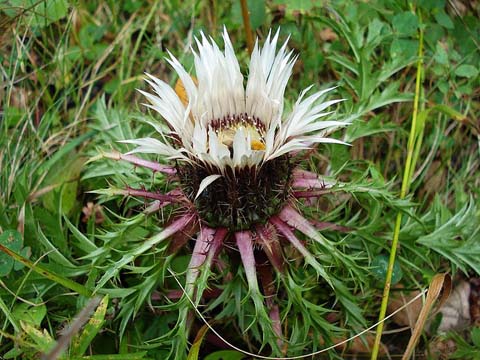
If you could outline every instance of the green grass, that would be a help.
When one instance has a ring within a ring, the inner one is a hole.
[[[166,190],[172,187],[163,176],[110,159],[89,160],[111,150],[126,152],[127,146],[116,141],[152,134],[152,129],[141,119],[157,117],[140,104],[145,101],[135,89],[146,89],[142,75],[147,71],[174,85],[177,79],[164,59],[169,49],[190,71],[194,62],[189,46],[202,29],[218,41],[224,24],[227,28],[244,71],[247,63],[246,39],[239,2],[124,1],[78,2],[63,0],[30,1],[12,0],[0,4],[0,245],[11,250],[0,254],[0,357],[30,359],[52,349],[64,329],[89,303],[92,292],[104,299],[94,313],[84,315],[82,326],[64,352],[63,359],[102,359],[101,354],[111,354],[111,359],[163,359],[176,350],[185,357],[190,349],[179,317],[189,305],[185,298],[169,301],[165,295],[180,288],[168,269],[174,270],[182,284],[192,249],[189,245],[172,254],[164,241],[152,247],[141,246],[164,227],[173,210],[147,215],[145,200],[117,194],[125,185]],[[335,96],[347,99],[338,106],[335,119],[353,122],[348,128],[335,134],[353,146],[320,146],[305,163],[307,168],[336,178],[340,183],[313,208],[304,207],[309,218],[342,226],[320,232],[332,246],[329,250],[315,242],[307,245],[334,282],[335,291],[290,249],[285,249],[289,263],[286,273],[273,277],[290,356],[304,354],[356,333],[377,322],[397,214],[402,214],[398,234],[399,244],[393,269],[394,289],[425,289],[433,275],[448,271],[456,279],[480,276],[479,143],[479,9],[458,2],[420,1],[326,2],[319,7],[310,1],[249,1],[251,25],[261,40],[271,28],[280,28],[282,40],[290,36],[289,46],[300,55],[287,89],[286,106],[290,108],[301,90],[314,83],[317,88],[338,84]],[[270,356],[273,345],[249,295],[244,271],[236,260],[221,256],[226,268],[208,273],[208,286],[216,296],[205,298],[200,309],[218,331],[237,347]],[[223,350],[217,343],[200,339],[195,343],[202,359],[237,359],[240,355]],[[461,351],[478,351],[478,335],[474,328],[469,336],[451,335]],[[423,62],[418,62],[419,29],[423,30]],[[422,352],[438,335],[430,332],[418,349]],[[89,205],[101,210],[97,217],[84,215]],[[194,336],[203,324],[199,319],[192,320]],[[343,358],[342,350],[330,350],[328,357]],[[416,127],[411,132],[412,114],[416,113]]]

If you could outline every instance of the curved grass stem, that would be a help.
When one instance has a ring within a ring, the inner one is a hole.
[[[414,104],[412,118],[412,122],[407,147],[407,156],[405,164],[400,195],[401,199],[405,198],[408,193],[414,169],[411,167],[414,163],[413,158],[415,151],[415,139],[418,139],[420,129],[417,128],[417,119],[419,108],[421,93],[421,87],[423,75],[423,31],[421,23],[421,17],[418,13],[420,22],[419,31],[419,42]],[[397,214],[394,230],[388,266],[380,311],[379,315],[378,326],[376,330],[376,336],[371,356],[371,360],[376,360],[378,356],[389,297],[394,264],[398,245],[402,219],[402,212]]]

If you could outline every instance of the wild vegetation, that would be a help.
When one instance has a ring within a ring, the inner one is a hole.
[[[182,292],[195,239],[178,248],[175,241],[152,242],[178,211],[173,206],[154,212],[150,200],[132,195],[131,189],[147,189],[164,193],[174,188],[168,177],[114,158],[111,153],[125,153],[132,148],[120,140],[151,136],[155,130],[144,120],[159,121],[160,116],[144,107],[145,98],[135,89],[147,89],[144,72],[148,72],[175,86],[178,78],[165,59],[171,51],[189,71],[193,68],[194,39],[203,31],[220,43],[224,25],[228,31],[244,74],[248,67],[247,28],[242,19],[241,2],[201,1],[132,1],[6,0],[0,5],[0,356],[6,359],[33,359],[50,352],[50,358],[77,359],[163,359],[168,358],[240,359],[246,356],[224,344],[204,323]],[[337,86],[330,98],[343,98],[328,119],[351,123],[332,135],[352,145],[323,144],[308,152],[301,166],[337,182],[317,200],[298,202],[305,216],[317,223],[325,243],[304,242],[326,272],[322,279],[291,245],[283,249],[286,261],[283,273],[257,266],[257,275],[272,286],[263,288],[264,304],[275,302],[280,312],[282,339],[267,331],[269,319],[258,315],[238,253],[233,249],[220,254],[219,266],[203,270],[197,282],[205,291],[198,309],[215,330],[236,347],[265,356],[297,356],[313,352],[344,340],[375,324],[387,303],[381,303],[386,279],[391,286],[389,313],[427,288],[435,274],[450,273],[454,285],[469,283],[467,310],[453,306],[459,314],[466,311],[471,317],[462,327],[443,328],[441,314],[433,315],[416,351],[433,358],[475,359],[480,352],[480,280],[480,183],[479,130],[480,6],[479,2],[432,0],[410,2],[397,0],[351,1],[248,0],[250,26],[261,45],[272,28],[299,56],[285,94],[285,107],[291,109],[302,90],[313,84],[317,90]],[[414,324],[387,318],[379,356],[403,354]],[[322,354],[330,358],[342,358],[361,352],[372,352],[375,328],[360,338]],[[154,155],[143,158],[166,163],[165,159]]]

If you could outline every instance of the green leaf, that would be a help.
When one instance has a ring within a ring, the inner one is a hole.
[[[67,226],[72,233],[74,238],[76,239],[75,245],[86,253],[89,254],[94,251],[97,251],[98,249],[94,242],[93,242],[88,238],[76,227],[70,222],[66,216],[64,216],[64,220]]]
[[[158,245],[187,224],[191,219],[191,217],[183,217],[176,220],[162,231],[146,240],[140,245],[123,254],[123,256],[108,268],[103,275],[101,279],[97,282],[96,290],[100,289],[112,278],[118,274],[123,267],[153,247]]]
[[[385,27],[385,23],[384,23],[377,18],[376,18],[371,22],[369,23],[368,28],[368,33],[366,43],[369,44],[376,40],[380,38],[381,30]]]
[[[247,4],[249,12],[251,25],[254,30],[263,25],[266,19],[265,2],[264,0],[247,0]],[[238,25],[243,25],[242,19],[242,15],[240,3],[239,1],[234,1],[231,14],[232,22]]]
[[[16,333],[20,331],[20,327],[19,323],[15,317],[13,316],[9,306],[5,303],[1,297],[0,298],[0,311],[2,311],[4,316],[6,320],[8,320],[13,327]]]
[[[248,7],[250,14],[250,19],[251,25],[253,29],[257,29],[259,27],[264,24],[266,16],[265,5],[265,1],[263,0],[248,0],[247,3],[248,3]]]
[[[439,43],[437,43],[436,46],[436,51],[434,55],[434,58],[437,63],[444,65],[448,64],[449,60],[448,59],[448,55],[446,51],[443,46]]]
[[[104,89],[106,93],[111,94],[113,93],[120,87],[121,83],[120,79],[118,77],[114,77],[105,84]]]
[[[440,10],[434,13],[435,20],[436,20],[438,24],[439,24],[445,28],[449,29],[453,29],[454,27],[454,25],[452,21],[448,15],[447,15],[443,9],[440,9]]]
[[[23,240],[22,239],[22,235],[16,230],[5,230],[0,236],[0,244],[4,245],[8,248],[14,251],[19,251],[22,247]]]
[[[470,83],[469,83],[458,86],[454,91],[454,93],[458,99],[461,99],[463,96],[468,95],[468,96],[472,94],[473,92],[473,88]]]
[[[33,27],[43,27],[48,25],[65,17],[68,11],[68,0],[45,0],[41,1],[33,0],[11,0],[7,2],[9,9],[4,12],[9,16],[14,17],[20,15],[26,16],[25,22]]]
[[[395,15],[392,21],[392,25],[395,31],[401,35],[410,36],[415,35],[417,31],[419,24],[418,17],[413,13],[409,11],[403,12]]]
[[[22,353],[23,355],[24,350],[20,348],[16,348],[14,347],[8,351],[3,355],[3,359],[15,359],[19,358]]]
[[[448,116],[453,119],[458,121],[462,121],[465,120],[465,115],[464,115],[451,107],[447,105],[443,104],[438,104],[431,108],[431,110],[432,110],[440,112]]]
[[[51,167],[43,184],[41,184],[45,187],[49,186],[53,189],[45,194],[42,199],[43,204],[50,212],[55,213],[69,214],[75,206],[77,197],[78,181],[86,159],[71,153],[71,156],[62,163],[58,163]],[[61,202],[61,208],[58,210],[59,202]],[[58,192],[60,192],[60,199],[56,198],[58,196]]]
[[[474,327],[471,331],[471,335],[472,341],[475,347],[479,349],[480,349],[480,327]]]
[[[94,24],[85,24],[80,30],[78,36],[79,36],[79,40],[81,47],[85,49],[89,49],[103,37],[106,30],[104,26],[98,26]]]
[[[410,58],[415,57],[418,51],[418,40],[402,39],[396,39],[392,41],[390,48],[390,54],[392,58],[400,57],[405,58]]]
[[[315,5],[315,1],[313,0],[275,0],[274,3],[280,5],[284,5],[287,7],[287,11],[291,13],[291,12],[296,11],[303,13],[310,11]]]
[[[389,262],[389,257],[386,255],[377,255],[373,260],[371,266],[371,271],[375,278],[383,282],[385,281]],[[391,283],[394,284],[398,283],[403,277],[403,273],[401,267],[396,260],[393,267],[392,279],[391,277]]]
[[[240,360],[245,358],[245,355],[237,351],[233,350],[223,350],[221,351],[217,351],[210,354],[205,357],[204,360]]]
[[[39,327],[47,312],[46,304],[40,304],[35,306],[25,303],[21,303],[16,306],[12,312],[12,314],[17,320],[25,322],[30,324],[36,327]]]
[[[5,230],[0,236],[0,244],[11,250],[19,252],[22,247],[23,240],[21,235],[18,231],[14,230]],[[0,277],[8,275],[12,270],[14,266],[14,259],[2,251],[0,254]]]
[[[449,83],[448,81],[444,79],[440,79],[437,84],[439,89],[442,93],[443,94],[447,94],[449,92],[450,88]]]
[[[31,248],[28,246],[22,249],[21,248],[20,255],[23,256],[25,258],[29,259],[32,253]],[[19,262],[14,262],[14,267],[12,268],[16,271],[23,269],[25,265]]]
[[[4,109],[4,119],[6,123],[7,127],[12,127],[16,126],[25,114],[24,113],[20,108],[11,106],[6,106]]]
[[[461,77],[465,77],[470,78],[475,77],[477,76],[479,72],[477,68],[475,66],[466,64],[462,64],[464,65],[460,65],[455,71],[455,75]]]
[[[381,93],[374,93],[369,99],[368,103],[365,107],[361,109],[361,113],[364,114],[369,112],[394,103],[399,102],[405,102],[412,101],[413,97],[411,93],[402,93],[398,91],[399,82],[390,82]]]
[[[73,268],[76,266],[68,260],[47,238],[44,234],[39,225],[38,230],[38,239],[41,244],[46,248],[47,255],[51,260],[60,265],[68,267]]]
[[[430,233],[417,238],[416,242],[437,252],[454,264],[466,274],[470,268],[480,275],[480,265],[478,261],[480,254],[480,243],[478,240],[478,230],[474,229],[475,224],[478,224],[478,213],[475,202],[472,198],[460,209],[452,216],[451,215],[440,217],[446,210],[437,197],[435,199],[433,210],[437,220],[435,229]]]
[[[98,355],[84,356],[80,357],[76,356],[70,357],[69,360],[132,360],[151,359],[153,358],[148,357],[144,357],[147,355],[147,351],[142,351],[144,352],[129,353],[125,354],[116,354]]]
[[[200,348],[204,338],[209,329],[206,325],[203,325],[196,335],[194,342],[191,347],[188,355],[187,360],[198,360]]]
[[[431,46],[432,47],[436,45],[445,35],[446,31],[443,27],[436,23],[430,23],[428,26],[428,30],[424,34],[425,42]]]
[[[359,138],[376,134],[385,132],[389,132],[394,131],[399,129],[399,127],[392,123],[385,123],[382,121],[383,117],[378,116],[371,118],[368,122],[360,121],[355,121],[348,127],[346,132],[346,136],[344,140],[349,143]]]
[[[122,2],[123,4],[123,9],[129,13],[131,14],[139,9],[143,6],[145,6],[146,5],[142,2],[144,1],[132,0],[126,0]]]
[[[55,341],[46,330],[41,331],[37,329],[30,323],[21,321],[21,327],[25,332],[33,341],[36,345],[36,350],[42,352],[48,352],[54,343],[55,345]]]
[[[436,8],[444,8],[445,6],[445,0],[419,0],[417,4],[426,10],[432,10]]]

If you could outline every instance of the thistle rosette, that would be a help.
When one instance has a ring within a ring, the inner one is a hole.
[[[173,248],[178,249],[193,238],[195,243],[187,273],[185,291],[198,304],[206,287],[205,281],[198,281],[199,276],[208,277],[208,271],[224,246],[238,250],[257,315],[271,325],[271,329],[265,328],[264,337],[271,337],[267,341],[273,348],[282,338],[278,307],[270,300],[272,292],[267,283],[259,286],[256,271],[258,252],[280,273],[284,268],[284,244],[290,243],[327,283],[334,287],[341,285],[330,278],[324,268],[296,235],[296,230],[316,242],[327,251],[334,253],[333,247],[301,213],[296,207],[299,198],[318,198],[324,189],[332,186],[314,173],[300,169],[301,153],[321,143],[346,144],[327,135],[347,123],[321,119],[332,113],[328,108],[343,99],[324,101],[325,96],[333,87],[307,95],[313,86],[303,90],[289,114],[284,114],[284,93],[297,57],[287,49],[287,41],[276,51],[279,33],[267,37],[262,47],[257,42],[251,56],[246,84],[226,29],[223,34],[224,50],[220,50],[214,40],[201,34],[201,39],[196,39],[197,51],[193,51],[196,81],[172,54],[166,59],[178,75],[182,91],[175,90],[163,81],[149,74],[147,81],[154,92],[139,91],[151,102],[147,106],[159,113],[165,123],[148,121],[156,130],[157,136],[122,141],[137,146],[126,154],[108,154],[107,157],[124,160],[168,175],[179,186],[166,194],[128,188],[125,194],[155,199],[154,210],[171,205],[181,209],[150,245],[171,239]],[[172,165],[165,165],[136,157],[134,153],[155,154],[169,160]],[[180,326],[186,326],[188,310],[180,312]],[[265,311],[265,301],[270,311]]]
[[[175,168],[182,190],[202,224],[214,228],[225,227],[231,232],[250,230],[257,225],[264,224],[273,216],[279,214],[289,202],[292,187],[322,188],[326,185],[319,181],[316,175],[295,169],[294,155],[319,143],[345,143],[325,136],[333,129],[347,124],[337,121],[317,121],[330,113],[324,110],[341,100],[319,101],[332,87],[305,97],[311,86],[303,91],[290,114],[283,116],[285,89],[296,59],[292,51],[288,52],[286,41],[277,53],[278,32],[272,37],[268,36],[262,49],[257,43],[251,57],[248,80],[245,89],[243,76],[226,30],[223,35],[225,49],[223,53],[213,40],[208,40],[202,33],[201,40],[197,39],[198,53],[194,51],[196,83],[173,55],[167,60],[177,73],[186,94],[186,98],[178,94],[167,84],[151,75],[147,81],[156,93],[141,92],[151,102],[147,106],[159,113],[168,125],[168,132],[158,124],[149,122],[156,129],[162,141],[151,137],[123,141],[138,146],[127,154],[151,153],[163,156],[176,163]]]

